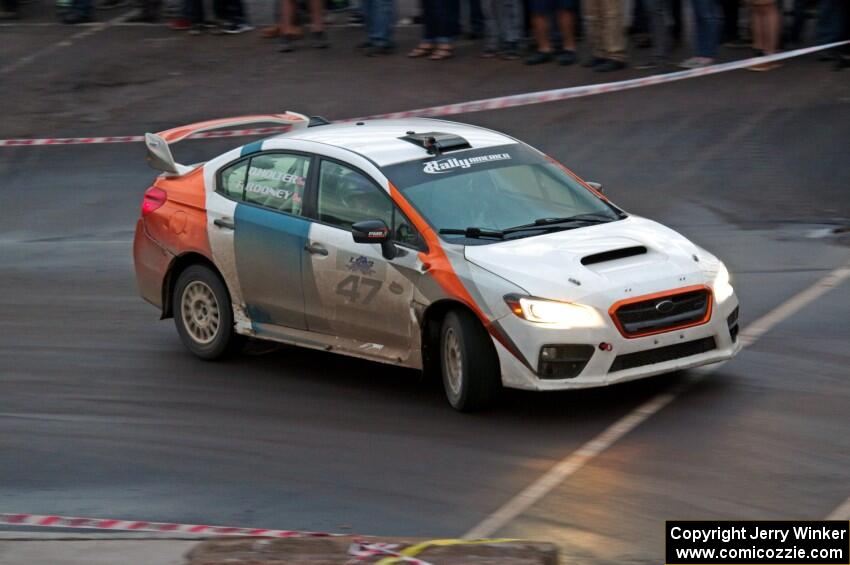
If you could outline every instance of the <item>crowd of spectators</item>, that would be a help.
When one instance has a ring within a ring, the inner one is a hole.
[[[691,56],[677,63],[679,67],[692,69],[714,64],[720,45],[752,48],[756,54],[771,54],[801,41],[806,19],[814,18],[817,43],[830,43],[850,38],[850,0],[630,0],[419,0],[419,20],[423,26],[420,42],[406,53],[407,57],[439,61],[454,57],[456,40],[462,36],[481,40],[481,58],[522,59],[528,65],[551,63],[563,66],[579,63],[598,72],[618,71],[629,65],[645,69],[671,66],[673,49],[682,40],[683,10],[692,9],[694,33]],[[280,52],[292,52],[299,44],[321,49],[331,46],[326,31],[327,10],[349,10],[349,23],[365,27],[365,39],[356,47],[370,57],[397,53],[394,32],[397,20],[395,0],[273,0],[276,24],[261,30],[264,37],[278,39]],[[182,0],[180,12],[167,22],[172,28],[193,34],[210,33],[238,34],[252,31],[243,0],[211,0],[212,13],[205,12],[205,0]],[[92,0],[58,0],[63,21],[70,24],[92,21]],[[155,23],[162,20],[162,0],[136,0],[140,8],[130,21]],[[2,0],[1,19],[18,18],[18,0]],[[647,48],[648,56],[629,62],[627,52],[629,35],[637,47]],[[586,41],[589,55],[580,61],[577,52],[577,37]],[[101,0],[103,8],[122,5],[128,0]],[[750,67],[758,71],[770,70],[781,63],[773,62]],[[743,13],[749,25],[740,27]]]

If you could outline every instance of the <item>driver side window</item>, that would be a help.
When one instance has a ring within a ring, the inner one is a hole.
[[[419,235],[402,213],[396,208],[387,194],[377,187],[373,181],[357,171],[331,161],[322,161],[320,170],[318,192],[318,219],[323,222],[349,231],[354,223],[367,220],[383,220],[392,231],[394,241],[416,247],[422,246]]]

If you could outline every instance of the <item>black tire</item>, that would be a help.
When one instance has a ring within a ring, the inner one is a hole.
[[[240,338],[234,331],[233,313],[229,294],[220,276],[206,265],[196,264],[188,267],[180,273],[174,288],[173,300],[175,325],[182,342],[194,355],[206,360],[220,359],[235,350]],[[218,317],[213,316],[213,304]],[[184,297],[188,303],[184,305]]]
[[[497,354],[489,335],[476,317],[469,311],[459,309],[448,312],[443,320],[440,336],[440,365],[446,397],[451,405],[457,410],[467,412],[484,409],[493,403],[501,387],[501,377]],[[453,367],[460,367],[459,376]]]

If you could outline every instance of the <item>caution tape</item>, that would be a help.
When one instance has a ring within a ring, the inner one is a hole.
[[[333,537],[347,535],[320,532],[220,526],[125,520],[45,515],[1,513],[0,518],[0,524],[6,525],[103,530],[168,533],[225,536],[262,537],[285,538],[310,537]]]
[[[780,53],[712,65],[701,68],[620,81],[547,90],[416,109],[340,120],[336,123],[352,122],[369,119],[401,119],[417,117],[439,117],[538,104],[597,95],[668,83],[735,70],[797,57],[823,50],[836,48],[848,44],[849,40],[808,47]],[[0,139],[0,147],[42,146],[92,144],[129,143],[145,141],[142,135],[123,136],[25,139]],[[287,125],[262,128],[203,132],[189,136],[194,139],[222,138],[277,133],[289,130]]]

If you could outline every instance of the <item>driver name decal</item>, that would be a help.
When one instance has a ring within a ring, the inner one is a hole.
[[[458,168],[468,169],[474,165],[496,161],[509,160],[513,157],[507,153],[498,153],[466,158],[447,158],[435,160],[425,163],[423,167],[423,172],[429,174],[438,174],[448,172]]]

